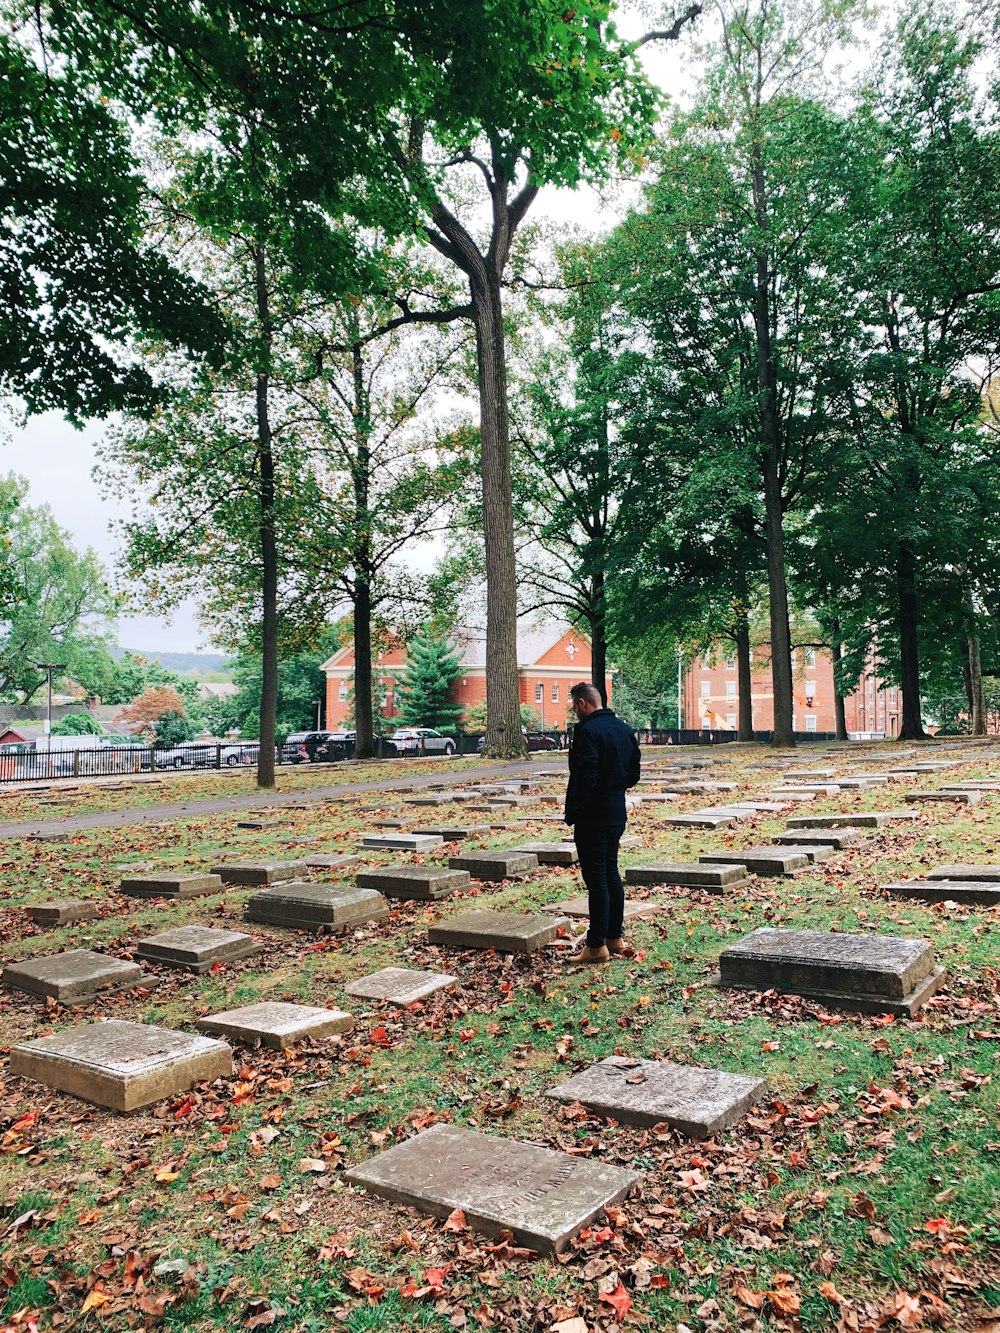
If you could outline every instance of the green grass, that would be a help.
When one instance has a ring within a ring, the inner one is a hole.
[[[6,1045],[94,1017],[123,1017],[188,1029],[202,1013],[273,997],[349,1007],[358,1019],[354,1033],[285,1055],[237,1048],[235,1077],[124,1118],[17,1079],[1,1093],[0,1199],[10,1219],[35,1208],[39,1219],[1,1242],[5,1319],[24,1309],[93,1328],[124,1328],[144,1316],[128,1278],[129,1254],[147,1264],[144,1292],[172,1297],[161,1313],[165,1327],[218,1330],[279,1306],[275,1329],[448,1329],[457,1310],[470,1322],[546,1328],[570,1310],[596,1329],[616,1318],[599,1294],[600,1275],[619,1274],[640,1316],[656,1329],[759,1318],[762,1328],[782,1326],[776,1302],[787,1289],[802,1305],[793,1317],[804,1330],[831,1329],[839,1315],[820,1284],[831,1280],[863,1328],[903,1291],[953,1329],[974,1327],[976,1310],[998,1307],[1000,1161],[997,914],[885,900],[877,885],[946,860],[998,860],[1000,799],[985,797],[977,807],[926,809],[915,827],[901,826],[792,880],[759,879],[732,897],[661,891],[662,911],[628,928],[638,956],[597,972],[565,971],[549,956],[444,955],[423,942],[428,919],[470,906],[534,907],[579,893],[578,874],[562,868],[434,905],[400,904],[390,919],[330,942],[253,925],[270,946],[262,956],[203,977],[161,972],[152,991],[100,1002],[80,1014],[48,1010],[10,992],[0,998],[0,1043]],[[440,1224],[344,1188],[341,1172],[435,1117],[641,1169],[646,1177],[604,1240],[598,1224],[565,1264],[495,1254],[473,1235],[444,1233]],[[235,816],[188,814],[168,827],[107,829],[80,835],[69,845],[4,845],[0,914],[9,959],[74,946],[128,953],[145,933],[186,921],[241,926],[244,889],[176,905],[118,898],[119,864],[131,859],[202,870],[224,849],[246,856],[293,857],[278,833],[318,833],[322,851],[352,849],[357,834],[398,800],[389,794],[290,814],[288,828],[260,834],[235,830]],[[799,1000],[720,991],[707,984],[723,946],[760,924],[904,933],[928,937],[951,975],[947,991],[914,1022],[841,1015]],[[544,1095],[558,1078],[616,1051],[763,1075],[773,1097],[713,1145],[569,1115]],[[695,859],[699,852],[764,842],[785,820],[759,817],[733,830],[697,834],[662,827],[663,808],[644,806],[629,821],[640,842],[622,860]],[[407,1011],[345,998],[345,982],[387,965],[451,968],[462,985]],[[96,896],[106,904],[103,918],[46,934],[26,926],[21,906],[55,896]],[[815,811],[898,807],[902,791],[940,782],[929,778],[815,802]],[[750,792],[773,778],[752,768],[767,752],[741,747],[717,756]],[[516,820],[483,841],[494,848],[560,836],[556,825]],[[183,1282],[152,1276],[152,1262],[183,1256],[193,1267]],[[442,1291],[412,1298],[400,1289],[447,1265]],[[79,1316],[99,1280],[111,1304]],[[891,760],[890,747],[863,752],[864,767]],[[767,1293],[755,1314],[740,1292]],[[403,817],[425,823],[428,811],[403,806]],[[691,796],[670,807],[690,811],[707,801]],[[17,1131],[24,1113],[38,1110],[38,1125]],[[322,1174],[301,1169],[312,1158],[328,1164]],[[588,1263],[605,1260],[603,1274],[583,1276]],[[990,771],[986,760],[968,765],[970,776]],[[704,1188],[683,1183],[696,1168]]]

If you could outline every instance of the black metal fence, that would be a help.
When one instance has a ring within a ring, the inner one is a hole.
[[[260,747],[257,741],[226,743],[187,743],[172,747],[160,747],[138,744],[96,746],[88,748],[59,746],[51,749],[14,745],[0,747],[0,783],[94,776],[126,776],[170,770],[228,768],[256,765]]]

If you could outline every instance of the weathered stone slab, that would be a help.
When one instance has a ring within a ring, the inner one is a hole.
[[[531,842],[520,845],[510,850],[517,853],[523,853],[535,856],[540,864],[571,866],[578,864],[579,860],[575,843],[568,841],[562,842]]]
[[[445,842],[466,840],[464,839],[486,836],[491,832],[491,826],[487,824],[474,824],[472,825],[440,825],[427,827],[423,826],[412,831],[418,835],[429,835],[441,837]]]
[[[736,810],[745,810],[752,814],[761,813],[780,813],[788,808],[789,803],[779,800],[770,801],[762,799],[754,801],[749,800],[736,802],[729,808]]]
[[[820,829],[798,828],[774,834],[774,842],[783,846],[826,847],[832,850],[842,850],[850,847],[861,846],[870,841],[870,834],[865,830],[856,828]]]
[[[414,1207],[430,1215],[444,1217],[459,1207],[472,1229],[493,1236],[510,1229],[516,1242],[550,1256],[563,1250],[571,1238],[607,1208],[625,1198],[640,1176],[633,1172],[512,1139],[501,1139],[451,1125],[439,1124],[350,1170],[344,1179],[383,1198]]]
[[[816,783],[800,784],[786,784],[778,789],[780,793],[798,794],[813,797],[834,796],[839,794],[840,788],[835,784],[822,784]]]
[[[487,806],[499,808],[524,808],[540,806],[541,802],[540,795],[506,795],[504,796],[495,796],[487,798]]]
[[[344,991],[351,996],[374,1000],[382,1000],[403,1006],[417,1002],[442,989],[446,989],[455,984],[457,978],[449,974],[403,968],[390,967],[347,984]]]
[[[701,864],[662,862],[629,867],[625,873],[625,883],[635,885],[673,885],[695,887],[707,892],[722,892],[748,887],[751,882],[745,865],[732,862],[726,863]]]
[[[223,892],[223,881],[219,873],[182,875],[162,873],[126,877],[120,882],[119,891],[124,895],[142,898],[185,899],[207,894]]]
[[[353,1030],[355,1020],[352,1015],[338,1009],[329,1009],[291,1003],[270,1001],[218,1013],[199,1020],[196,1025],[201,1030],[233,1040],[257,1042],[266,1047],[281,1050],[298,1041],[322,1038]]]
[[[891,1012],[912,1016],[941,984],[945,969],[935,968],[931,943],[923,939],[881,935],[856,935],[809,931],[760,928],[720,953],[720,985],[759,990],[775,989],[821,999],[826,1003],[863,1012]]]
[[[969,880],[926,878],[886,884],[881,887],[892,896],[930,902],[952,901],[960,904],[983,905],[1000,905],[1000,882],[989,882],[981,880]]]
[[[516,851],[500,851],[494,852],[483,851],[469,853],[449,858],[450,869],[467,871],[473,877],[482,880],[494,881],[525,876],[537,870],[539,865],[538,858],[534,854]]]
[[[130,1111],[184,1091],[198,1083],[233,1074],[232,1052],[224,1042],[140,1023],[113,1020],[73,1027],[61,1033],[18,1044],[10,1048],[10,1072],[118,1111]]]
[[[823,780],[834,777],[835,770],[831,768],[804,768],[797,767],[784,770],[783,777],[795,779],[810,779]]]
[[[376,890],[389,897],[403,899],[435,900],[448,897],[456,890],[468,887],[472,879],[468,872],[448,869],[440,866],[406,866],[377,868],[358,872],[355,877],[357,887]]]
[[[704,829],[714,830],[725,827],[737,822],[737,814],[731,814],[727,816],[694,813],[685,815],[673,815],[661,821],[664,826],[669,827]]]
[[[763,794],[763,799],[779,801],[792,804],[801,804],[815,800],[817,795],[813,792],[794,789],[780,789]]]
[[[261,890],[247,900],[245,912],[247,919],[288,928],[316,931],[339,931],[367,921],[383,919],[390,911],[384,896],[372,889],[293,881]]]
[[[417,834],[386,834],[365,834],[361,838],[362,847],[369,850],[390,850],[419,852],[428,851],[441,846],[444,839],[437,835]]]
[[[311,855],[307,857],[304,864],[309,869],[336,870],[349,868],[360,863],[361,857],[356,854],[343,854],[339,855]]]
[[[560,902],[544,905],[541,910],[548,913],[552,913],[576,919],[589,919],[589,903],[587,895],[581,895]],[[634,918],[652,914],[662,909],[663,904],[655,902],[632,901],[625,900],[623,919],[627,921]]]
[[[25,908],[26,915],[37,924],[50,926],[67,924],[77,921],[93,919],[99,915],[100,903],[94,900],[52,900],[44,903],[31,905]]]
[[[303,860],[289,860],[264,862],[238,861],[226,862],[213,868],[213,873],[218,874],[225,884],[251,886],[275,884],[293,880],[307,871],[307,863]]]
[[[880,828],[894,822],[912,821],[919,818],[919,812],[908,810],[899,810],[884,812],[854,812],[841,814],[796,816],[786,820],[786,828],[840,828],[847,827],[870,828]]]
[[[98,996],[133,989],[145,980],[138,964],[85,949],[79,949],[9,964],[4,968],[0,982],[6,987],[53,999],[62,1004],[78,1004],[88,1002]]]
[[[662,1123],[694,1138],[713,1137],[743,1118],[754,1102],[767,1095],[767,1083],[763,1079],[699,1067],[611,1056],[547,1091],[548,1096],[564,1102],[578,1102],[608,1117],[626,1123],[649,1127]]]
[[[705,807],[693,813],[700,815],[728,817],[738,822],[753,818],[754,812],[744,806],[728,805]]]
[[[255,955],[264,949],[263,943],[244,933],[198,925],[188,925],[168,929],[139,941],[134,955],[144,961],[200,974],[210,971],[215,964],[235,961]]]
[[[761,846],[747,849],[728,849],[723,852],[702,854],[699,858],[699,863],[743,864],[750,873],[766,876],[774,875],[793,876],[807,870],[812,861],[803,849],[777,846]]]
[[[977,803],[981,800],[981,792],[977,789],[964,790],[949,789],[910,793],[905,793],[904,800],[908,803],[941,802],[948,802],[967,805]]]
[[[556,941],[560,919],[544,914],[521,914],[514,912],[475,910],[444,919],[429,928],[428,943],[466,949],[494,949],[499,952],[528,953]]]
[[[271,818],[267,819],[250,819],[237,821],[236,827],[240,829],[261,831],[281,827],[285,825],[286,821],[278,818]]]
[[[837,849],[827,843],[812,841],[801,841],[797,838],[792,842],[785,842],[781,840],[776,840],[784,853],[804,855],[811,864],[816,864],[826,860],[833,856]]]
[[[636,793],[632,799],[638,800],[639,804],[643,805],[660,804],[669,804],[677,801],[677,794],[672,792],[664,791],[652,791],[644,790],[640,793]]]
[[[972,881],[1000,882],[1000,864],[945,864],[928,871],[927,879],[942,879]]]
[[[69,833],[63,832],[37,832],[26,835],[26,841],[41,843],[66,843],[70,841],[70,837]]]

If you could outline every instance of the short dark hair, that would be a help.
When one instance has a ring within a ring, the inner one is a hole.
[[[599,708],[603,706],[603,701],[599,691],[591,682],[581,682],[572,686],[570,692],[571,701],[584,700],[594,707]]]

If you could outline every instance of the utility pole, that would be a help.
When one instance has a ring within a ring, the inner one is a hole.
[[[46,739],[46,749],[50,757],[49,764],[51,768],[51,735],[52,723],[53,673],[65,670],[66,664],[44,663],[34,663],[36,669],[46,672],[47,678],[47,713],[45,725]]]

